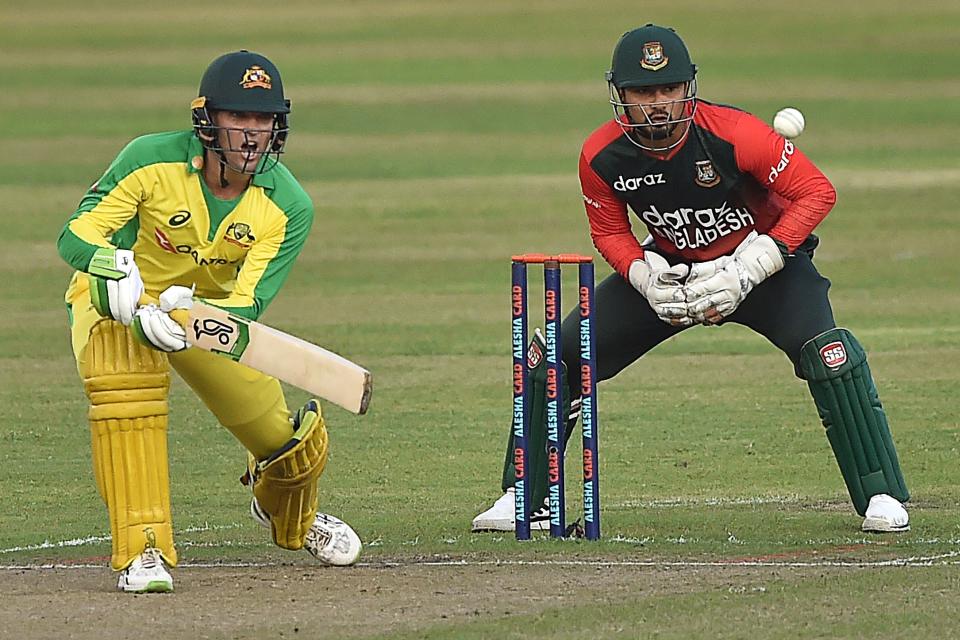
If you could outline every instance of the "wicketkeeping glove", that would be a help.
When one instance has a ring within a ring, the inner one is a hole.
[[[160,295],[159,305],[150,304],[141,307],[137,310],[131,327],[137,339],[148,346],[166,352],[181,351],[189,347],[184,328],[169,315],[170,311],[177,309],[190,309],[193,305],[193,289],[181,286],[171,286]]]
[[[630,283],[644,296],[659,318],[666,323],[676,326],[689,326],[694,323],[689,314],[683,285],[684,279],[688,273],[689,267],[684,264],[670,265],[662,256],[650,250],[645,250],[644,260],[636,260],[631,263],[628,274]]]
[[[132,321],[141,297],[144,292],[144,286],[135,260],[133,251],[113,248],[100,248],[95,251],[87,270],[90,281],[90,295],[93,306],[101,316],[111,318],[129,326]]]
[[[752,231],[730,256],[724,256],[712,261],[693,264],[684,288],[690,316],[696,322],[711,322],[706,315],[713,309],[723,318],[733,313],[754,287],[783,268],[784,259],[779,247],[770,236]]]

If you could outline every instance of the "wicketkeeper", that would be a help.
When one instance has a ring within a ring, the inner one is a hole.
[[[818,240],[812,231],[833,207],[837,194],[829,181],[796,145],[747,112],[697,98],[696,69],[682,40],[672,29],[650,24],[625,33],[616,45],[607,78],[615,117],[588,136],[580,155],[579,175],[593,243],[615,271],[596,288],[596,343],[599,381],[611,378],[667,338],[696,325],[744,324],[765,337],[791,360],[795,373],[807,383],[864,532],[896,532],[909,530],[909,517],[903,505],[909,498],[887,421],[861,345],[850,331],[836,326],[828,294],[830,282],[817,271],[812,260]],[[514,522],[513,474],[508,457],[503,484],[504,495],[472,521],[474,530],[513,530]],[[577,370],[579,313],[575,310],[563,323],[563,354],[567,370]],[[578,376],[571,376],[566,397],[571,398],[575,418],[579,386]],[[650,234],[643,243],[632,231],[629,210]],[[537,523],[546,515],[542,510],[531,518],[532,528],[547,528]],[[534,414],[543,401],[534,397]]]
[[[328,456],[328,435],[318,402],[312,400],[291,416],[278,380],[206,351],[188,348],[184,329],[169,316],[170,310],[190,308],[195,294],[238,315],[256,320],[279,291],[308,236],[314,214],[312,201],[280,159],[287,137],[289,107],[277,68],[263,55],[239,50],[214,59],[202,77],[198,97],[191,103],[193,129],[148,135],[132,140],[88,191],[58,238],[59,254],[76,270],[66,294],[74,355],[90,404],[89,414],[95,479],[110,518],[113,569],[120,572],[118,588],[130,592],[166,592],[174,587],[168,568],[177,564],[169,492],[167,442],[169,371],[171,366],[250,453],[246,480],[253,492],[251,515],[270,530],[275,544],[291,550],[305,548],[326,564],[353,564],[360,553],[360,539],[343,521],[317,512],[317,484]]]

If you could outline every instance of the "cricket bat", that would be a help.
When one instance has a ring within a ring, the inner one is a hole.
[[[372,395],[372,377],[369,371],[335,353],[257,322],[195,300],[190,310],[174,310],[170,315],[185,328],[188,342],[191,346],[223,356],[281,380],[318,396],[356,414],[365,414]]]

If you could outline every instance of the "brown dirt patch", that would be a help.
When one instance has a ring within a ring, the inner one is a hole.
[[[433,566],[406,562],[394,564],[386,562],[343,569],[298,565],[259,567],[216,567],[179,566],[175,571],[176,593],[136,595],[115,592],[115,573],[99,568],[8,569],[0,572],[0,638],[37,639],[138,638],[148,636],[156,638],[353,638],[440,626],[473,617],[499,618],[536,613],[570,604],[602,603],[741,584],[757,578],[772,579],[785,569],[742,567],[653,567],[586,565],[471,565]],[[789,568],[790,574],[799,577],[806,569]]]

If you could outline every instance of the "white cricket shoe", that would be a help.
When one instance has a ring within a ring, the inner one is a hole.
[[[318,512],[313,523],[306,536],[304,543],[304,548],[322,563],[329,566],[349,566],[356,563],[362,551],[362,544],[358,535],[348,524],[336,517]],[[252,498],[250,509],[251,515],[261,526],[271,529],[270,517],[259,505],[256,498]]]
[[[865,518],[861,527],[862,531],[879,533],[888,532],[901,532],[910,530],[908,513],[902,504],[894,498],[886,494],[879,494],[871,497],[865,514]]]
[[[472,522],[472,532],[493,531],[515,531],[515,489],[511,486],[490,508],[476,516]],[[530,523],[531,530],[549,530],[550,526],[549,520],[550,516],[549,507],[546,499],[543,506],[531,514]]]
[[[173,579],[167,569],[158,549],[148,546],[129,566],[120,573],[118,587],[120,591],[135,593],[164,593],[173,591]]]
[[[358,535],[348,524],[333,516],[318,512],[314,522],[307,534],[304,545],[308,552],[324,564],[331,566],[349,566],[355,564],[359,558],[362,548],[362,544]]]

